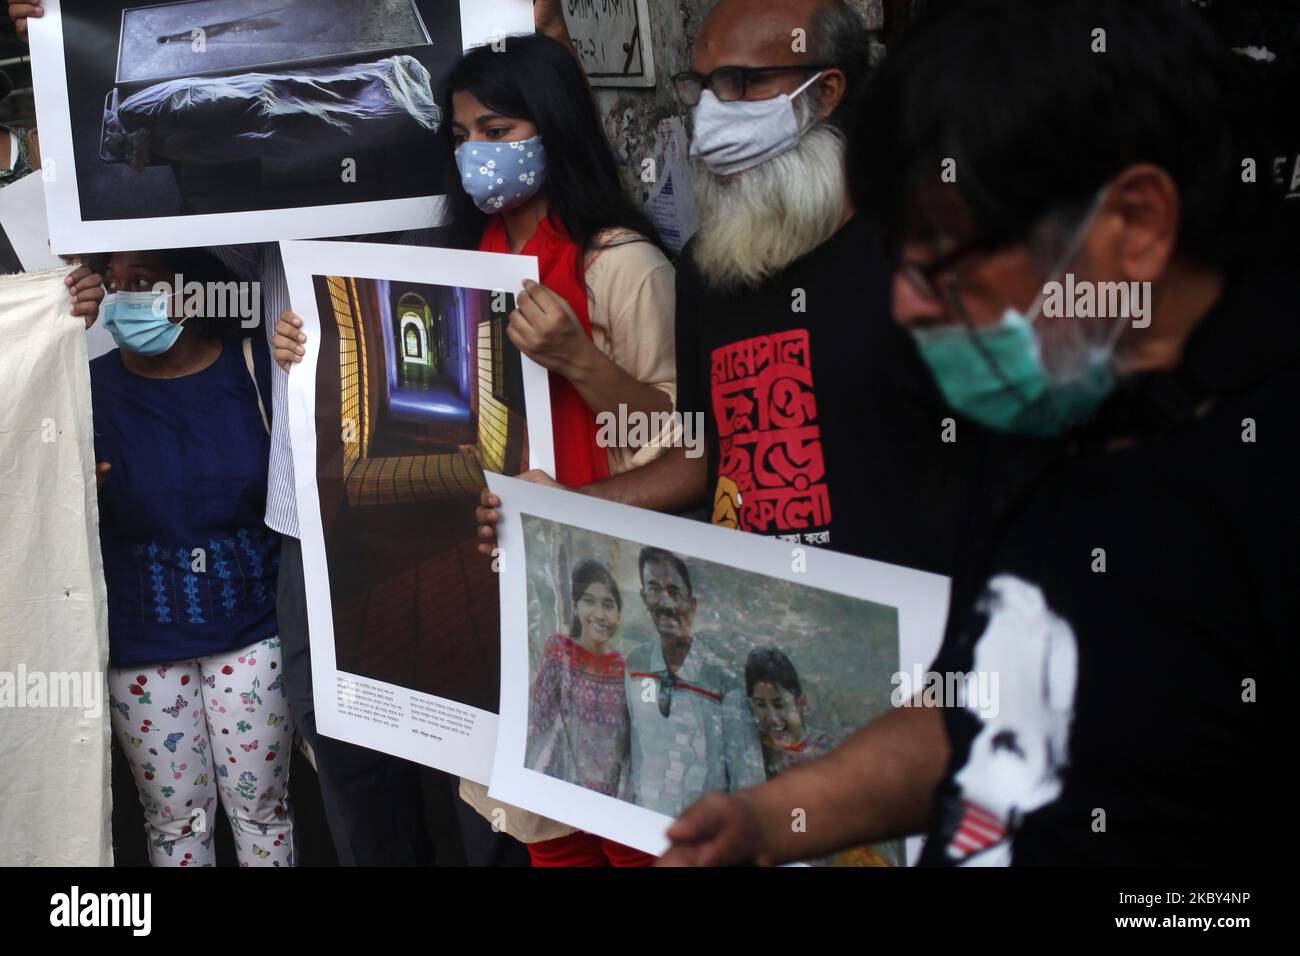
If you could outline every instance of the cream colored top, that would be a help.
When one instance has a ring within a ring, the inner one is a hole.
[[[601,352],[639,381],[664,392],[676,410],[675,297],[675,269],[662,252],[650,242],[635,240],[633,232],[603,233],[599,240],[605,246],[588,256],[586,274],[593,342]],[[536,843],[576,833],[576,828],[490,798],[486,786],[461,778],[459,792],[462,799],[498,828],[523,843]],[[663,443],[671,437],[671,425],[662,429],[660,447],[650,444],[640,448],[609,447],[610,474],[619,474],[647,463],[661,453]]]
[[[635,233],[604,233],[600,240],[608,244],[588,258],[587,279],[593,342],[600,351],[637,380],[666,393],[672,410],[676,410],[675,295],[675,269],[655,245],[633,238]],[[670,427],[659,430],[661,441],[639,448],[609,447],[610,473],[616,475],[649,462],[662,451],[662,441],[672,436]]]

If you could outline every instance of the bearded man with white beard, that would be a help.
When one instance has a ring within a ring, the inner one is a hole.
[[[696,193],[701,227],[678,261],[676,333],[679,413],[703,418],[706,454],[690,458],[687,448],[670,448],[649,464],[579,490],[622,503],[676,513],[706,510],[716,524],[941,573],[949,572],[959,542],[973,533],[962,523],[972,461],[983,441],[975,426],[953,422],[911,339],[891,321],[889,271],[866,223],[856,216],[845,186],[846,120],[869,72],[870,37],[863,20],[847,0],[721,0],[706,17],[696,41],[691,70],[672,78],[679,100],[693,110]],[[491,553],[500,499],[486,491],[478,511],[482,552]],[[549,481],[537,471],[524,477]]]

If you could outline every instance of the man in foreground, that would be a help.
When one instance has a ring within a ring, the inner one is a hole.
[[[932,670],[941,674],[991,671],[1000,676],[999,707],[984,716],[956,701],[898,709],[857,733],[835,753],[733,797],[707,795],[672,825],[666,864],[778,863],[901,835],[928,834],[921,862],[944,865],[1126,864],[1239,862],[1264,852],[1266,833],[1284,819],[1277,757],[1281,723],[1274,681],[1288,661],[1300,610],[1298,595],[1295,396],[1300,389],[1300,293],[1291,267],[1275,268],[1260,228],[1270,204],[1265,182],[1242,181],[1243,159],[1270,155],[1241,122],[1232,65],[1209,34],[1173,1],[969,0],[917,28],[887,61],[865,111],[851,167],[856,199],[897,243],[893,304],[954,410],[998,431],[1041,439],[1035,456],[981,494],[989,541],[956,575],[947,636]],[[790,829],[792,807],[805,810],[806,833]]]

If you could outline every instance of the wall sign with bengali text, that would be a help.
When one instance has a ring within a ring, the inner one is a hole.
[[[593,86],[652,87],[656,84],[647,0],[564,0],[563,9],[572,40]]]

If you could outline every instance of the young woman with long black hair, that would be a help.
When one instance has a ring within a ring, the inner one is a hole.
[[[504,53],[483,46],[466,54],[449,75],[446,92],[453,108],[452,134],[462,189],[451,195],[453,229],[462,243],[490,252],[538,256],[541,285],[526,283],[510,321],[509,338],[528,356],[550,370],[558,482],[571,486],[584,485],[627,467],[636,450],[600,448],[596,441],[595,417],[599,412],[662,413],[672,411],[675,394],[673,319],[673,273],[653,225],[620,187],[617,167],[581,68],[571,52],[547,37],[510,38]]]
[[[620,187],[618,169],[580,64],[565,45],[541,35],[508,38],[503,51],[484,46],[468,52],[450,72],[441,101],[452,105],[452,143],[461,189],[450,189],[451,229],[457,245],[482,251],[538,256],[541,283],[527,283],[517,296],[507,335],[523,353],[549,370],[557,482],[579,487],[642,464],[660,450],[656,435],[642,448],[604,447],[598,440],[597,415],[606,412],[652,416],[673,411],[676,394],[674,332],[675,276],[653,224]],[[651,856],[489,799],[485,787],[462,780],[461,797],[479,812],[528,846],[534,866],[648,865]],[[305,340],[295,316],[287,315],[277,324],[276,359],[285,367],[301,358]]]

